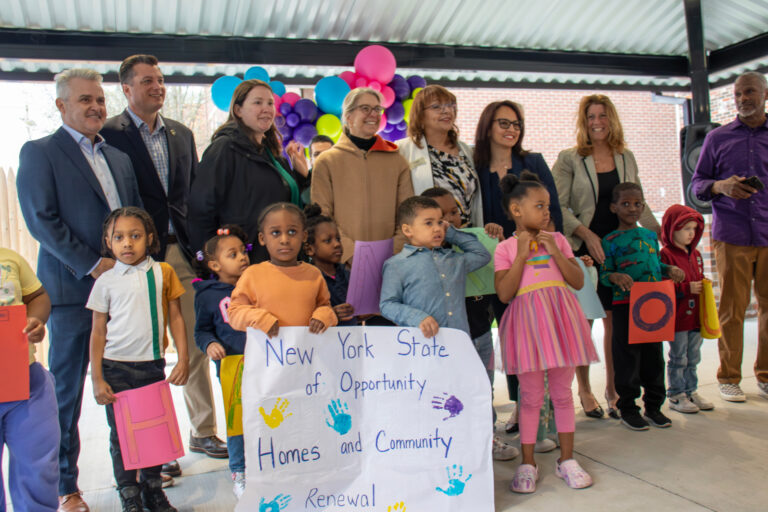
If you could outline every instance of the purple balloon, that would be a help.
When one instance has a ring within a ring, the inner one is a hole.
[[[291,112],[285,116],[286,122],[286,123],[289,127],[294,128],[301,122],[299,115],[293,112]]]
[[[279,129],[286,125],[286,121],[284,117],[281,115],[276,115],[274,119],[274,122],[275,126]]]
[[[427,84],[426,80],[422,77],[417,75],[407,77],[407,81],[411,88],[411,90],[421,87],[425,87]]]
[[[308,147],[313,137],[317,135],[317,129],[312,123],[306,122],[302,123],[295,128],[293,134],[293,138],[297,141],[303,146]]]
[[[387,85],[392,88],[395,93],[397,99],[401,101],[405,100],[409,96],[411,92],[411,87],[406,79],[399,74],[395,74],[391,82]]]
[[[315,121],[317,117],[318,111],[317,107],[313,101],[309,99],[303,98],[296,102],[296,103],[293,107],[293,111],[298,114],[302,122],[311,123]]]
[[[288,102],[284,102],[280,104],[279,109],[280,112],[284,117],[293,111],[293,107]]]
[[[287,141],[291,140],[293,132],[293,129],[286,124],[281,127],[278,127],[278,131],[279,131],[283,139],[284,144]]]
[[[398,139],[392,137],[392,132],[387,132],[386,130],[382,130],[379,134],[383,139],[388,141],[390,142],[394,142]]]
[[[380,134],[389,133],[395,128],[394,125],[387,123],[383,129],[379,132]]]
[[[405,114],[405,110],[402,104],[398,100],[386,110],[387,122],[391,124],[396,124],[403,121]]]
[[[402,131],[406,131],[407,129],[407,123],[403,120],[398,123],[397,124],[397,129]]]
[[[390,141],[396,141],[406,137],[407,133],[406,130],[402,130],[396,127],[388,134],[391,138]]]

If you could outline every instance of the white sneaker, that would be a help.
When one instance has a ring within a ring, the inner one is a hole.
[[[534,447],[534,452],[539,453],[546,453],[555,450],[557,447],[557,443],[551,439],[547,438],[540,441],[537,441]]]
[[[738,384],[724,384],[720,383],[719,386],[720,395],[724,400],[732,402],[746,402],[746,396]]]
[[[244,492],[246,487],[246,480],[244,472],[234,472],[231,474],[233,482],[233,492],[238,500],[240,499]]]
[[[692,392],[689,397],[692,402],[701,410],[707,411],[714,409],[714,404],[700,396],[697,392]]]
[[[492,443],[492,456],[493,460],[502,461],[507,461],[516,458],[519,454],[519,450],[515,447],[510,445],[496,437],[494,437]]]
[[[768,383],[764,382],[758,382],[758,394],[762,397],[768,399]]]
[[[668,398],[670,409],[683,413],[690,414],[699,412],[699,407],[684,393],[679,393]]]

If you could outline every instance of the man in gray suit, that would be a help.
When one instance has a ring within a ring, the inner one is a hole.
[[[20,206],[30,232],[40,243],[37,273],[51,299],[52,307],[48,325],[50,336],[49,367],[54,376],[61,436],[59,459],[59,510],[65,512],[88,512],[88,507],[82,499],[77,485],[80,444],[78,425],[88,364],[92,314],[85,306],[95,279],[115,265],[115,259],[101,256],[103,221],[112,210],[126,206],[143,206],[130,159],[122,152],[108,145],[99,134],[106,118],[105,98],[101,85],[101,74],[89,69],[70,69],[56,76],[57,107],[61,113],[63,124],[56,132],[44,138],[27,142],[21,149],[17,184]]]

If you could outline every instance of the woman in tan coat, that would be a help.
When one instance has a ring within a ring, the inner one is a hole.
[[[379,129],[382,111],[380,94],[373,89],[358,88],[351,91],[344,100],[342,118],[344,130],[337,144],[319,156],[314,166],[311,188],[311,200],[321,206],[323,213],[336,220],[341,234],[344,253],[342,261],[347,263],[353,256],[355,240],[369,241],[382,240],[395,237],[397,229],[396,222],[397,207],[403,200],[413,195],[413,189],[409,164],[400,154],[396,145],[381,138],[376,133]],[[402,248],[402,240],[396,240],[396,251]]]
[[[615,107],[607,96],[597,94],[583,97],[579,106],[577,122],[577,145],[560,153],[552,169],[562,211],[564,232],[576,256],[589,255],[598,267],[606,259],[601,244],[602,237],[618,228],[618,219],[609,207],[613,188],[621,182],[640,183],[637,163],[633,154],[626,146],[620,121]],[[604,321],[604,347],[606,370],[606,397],[609,415],[616,418],[615,402],[618,397],[615,390],[611,341],[612,336],[611,289],[598,284],[598,294],[606,314]],[[601,409],[590,390],[588,367],[579,367],[576,372],[582,404],[587,415]],[[642,226],[658,232],[661,228],[649,208],[645,208],[640,218]]]

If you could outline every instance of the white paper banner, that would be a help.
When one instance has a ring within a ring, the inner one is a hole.
[[[487,374],[466,332],[442,328],[434,339],[425,339],[417,328],[367,327],[332,328],[322,335],[311,335],[306,327],[286,327],[272,340],[259,331],[248,329],[242,392],[247,482],[246,491],[236,508],[237,512],[344,511],[465,511],[480,512],[493,511],[492,434],[491,390]]]

